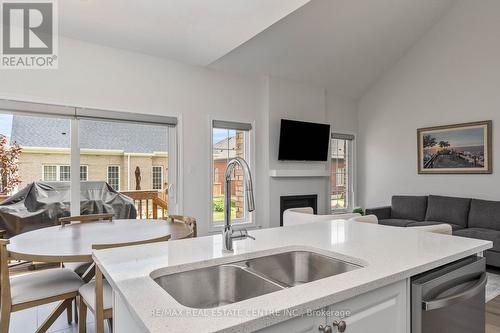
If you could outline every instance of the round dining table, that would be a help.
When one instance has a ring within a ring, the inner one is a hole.
[[[69,262],[92,262],[92,249],[93,245],[107,246],[105,245],[127,244],[131,245],[141,242],[151,242],[169,236],[173,240],[188,237],[192,231],[186,224],[177,222],[173,223],[169,221],[149,219],[119,219],[111,221],[104,221],[88,223],[81,223],[50,227],[27,232],[10,238],[8,248],[10,259],[52,263]]]

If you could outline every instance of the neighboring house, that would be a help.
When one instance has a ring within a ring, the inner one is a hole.
[[[242,148],[243,142],[243,138],[238,138],[239,134],[222,140],[213,145],[213,186],[214,186],[213,190],[214,196],[222,196],[224,193],[224,176],[227,166],[229,160],[238,156],[243,156]],[[232,182],[232,195],[236,194],[237,186],[239,182]],[[239,139],[240,143],[241,144],[237,145]]]
[[[331,169],[331,175],[330,180],[332,189],[337,189],[338,192],[344,192],[345,190],[347,180],[346,163],[346,155],[344,150],[344,146],[339,145],[336,150],[332,147],[333,151],[332,152],[332,164],[334,164]]]
[[[80,180],[85,181],[106,181],[118,191],[136,190],[136,184],[135,169],[139,166],[141,177],[141,190],[166,190],[168,172],[167,137],[167,129],[157,126],[150,126],[112,122],[80,120],[80,127]],[[21,188],[34,181],[70,181],[70,124],[69,120],[41,117],[13,116],[11,140],[16,142],[23,148],[19,163],[20,174],[22,179]]]

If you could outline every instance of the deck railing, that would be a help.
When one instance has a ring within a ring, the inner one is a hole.
[[[164,219],[167,215],[168,203],[167,195],[165,191],[153,190],[137,190],[135,191],[121,191],[121,193],[133,199],[137,212],[137,218],[142,219],[156,219],[160,217]]]

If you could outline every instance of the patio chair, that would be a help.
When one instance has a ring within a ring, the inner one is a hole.
[[[184,237],[180,238],[173,238],[176,239],[181,239],[197,237],[197,226],[196,219],[192,217],[187,216],[175,215],[170,215],[166,218],[172,222],[170,223],[183,223],[187,225],[190,228],[191,232],[190,234]]]
[[[87,310],[90,310],[94,314],[96,327],[95,332],[98,333],[103,333],[103,324],[104,320],[108,321],[109,327],[111,332],[113,331],[112,326],[112,305],[113,301],[112,296],[112,288],[107,281],[103,279],[102,273],[96,264],[95,273],[95,279],[79,288],[80,301],[79,304],[79,333],[86,333],[86,322]],[[153,240],[149,240],[131,243],[116,244],[110,245],[93,245],[93,250],[99,250],[136,245],[140,245],[165,241],[170,240],[170,235]]]
[[[0,239],[0,280],[1,296],[0,305],[1,309],[0,324],[0,333],[8,333],[10,324],[10,319],[11,313],[45,304],[62,301],[45,321],[37,330],[36,333],[46,332],[59,316],[66,310],[68,317],[68,323],[72,322],[72,311],[71,302],[78,294],[78,289],[85,283],[76,273],[69,269],[65,268],[56,268],[13,277],[9,277],[8,261],[10,256],[7,247],[9,240]]]

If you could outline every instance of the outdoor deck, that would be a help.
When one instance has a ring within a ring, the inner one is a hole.
[[[168,204],[168,197],[165,191],[155,190],[139,190],[137,191],[122,191],[119,192],[133,199],[135,207],[137,211],[137,219],[153,219],[164,218],[167,216]],[[0,195],[0,203],[7,199],[10,196],[4,195]]]

